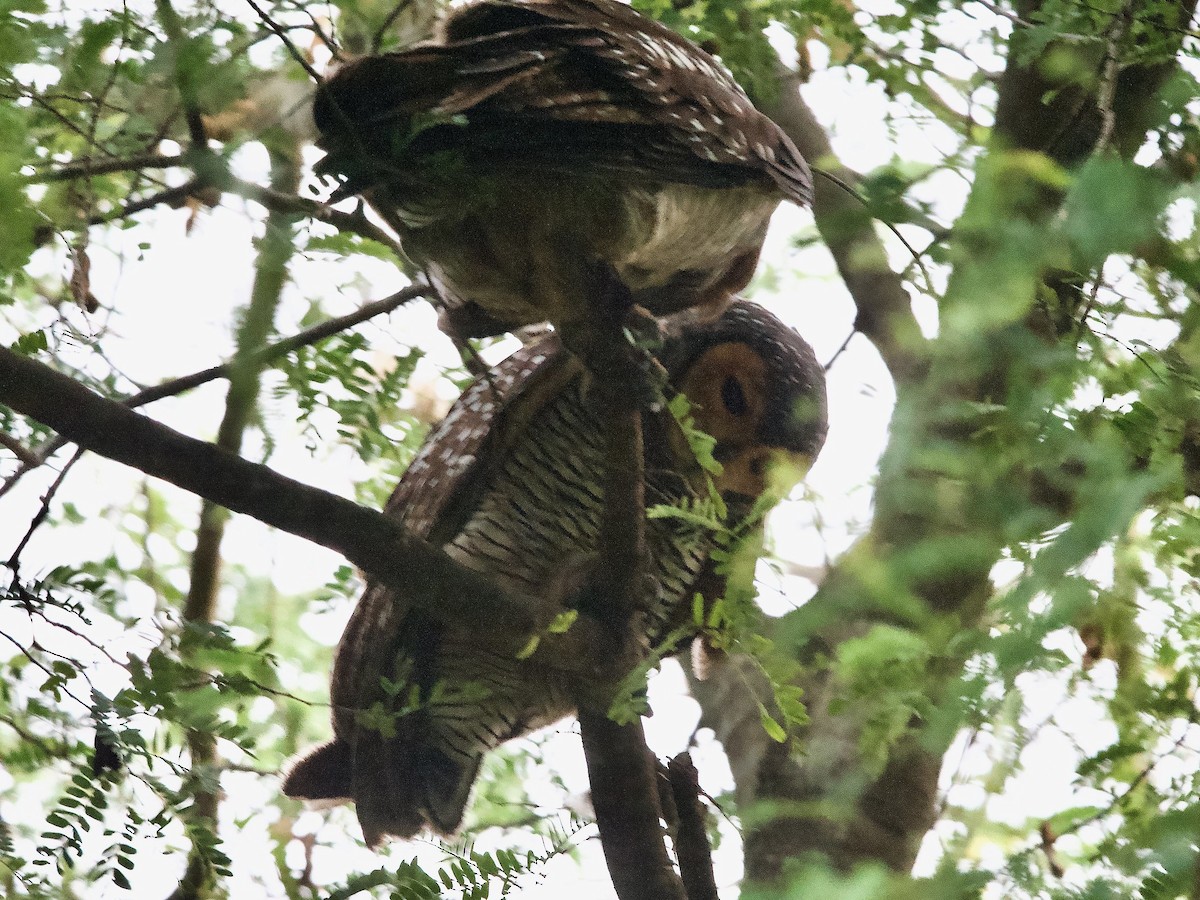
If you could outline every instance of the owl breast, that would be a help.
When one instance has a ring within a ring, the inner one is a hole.
[[[724,299],[747,283],[778,197],[762,182],[720,187],[629,179],[617,190],[610,178],[567,176],[544,173],[540,179],[498,177],[468,203],[394,195],[387,200],[402,210],[408,228],[403,236],[407,250],[426,267],[449,300],[475,302],[499,320],[513,324],[549,320],[560,324],[576,320],[594,301],[597,263],[609,265],[629,288],[634,301],[658,316]],[[431,209],[459,211],[455,216],[436,218],[425,214]]]
[[[603,439],[596,418],[575,386],[532,420],[524,440],[506,459],[476,511],[444,549],[459,562],[484,573],[509,590],[557,599],[572,586],[572,575],[584,572],[597,543],[604,500],[598,487],[603,469]],[[478,756],[514,736],[556,721],[574,710],[567,678],[524,660],[488,649],[478,630],[445,628],[420,680],[444,685],[441,694],[449,699],[442,710],[435,695],[426,710],[424,742],[465,767],[474,764]],[[667,621],[679,603],[684,602],[711,548],[709,533],[668,519],[650,520],[646,537],[654,592],[645,615],[644,632],[652,645],[664,635]],[[682,496],[681,480],[647,474],[647,495],[651,502],[677,502]],[[471,705],[470,714],[464,714],[459,696],[480,696]]]

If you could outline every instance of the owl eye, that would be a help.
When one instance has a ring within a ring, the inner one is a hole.
[[[731,375],[726,377],[722,385],[721,392],[722,400],[726,408],[732,415],[740,417],[748,411],[748,405],[741,385],[737,378]]]

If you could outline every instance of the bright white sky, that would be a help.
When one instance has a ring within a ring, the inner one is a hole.
[[[200,215],[191,234],[185,234],[186,211],[158,210],[142,226],[120,234],[110,253],[93,247],[93,291],[112,312],[113,335],[104,345],[115,367],[145,385],[203,368],[230,355],[232,312],[247,300],[252,270],[252,230],[236,198],[227,197],[226,206]],[[788,571],[787,561],[809,570],[844,550],[870,516],[870,480],[885,438],[894,393],[885,369],[867,340],[856,336],[828,374],[831,426],[827,445],[806,483],[816,503],[796,496],[773,514],[772,531],[783,571],[764,565],[760,571],[763,606],[781,614],[809,598],[813,583]],[[898,157],[912,163],[938,163],[953,142],[937,123],[911,119],[888,131],[883,92],[839,71],[817,72],[804,97],[830,129],[835,150],[848,166],[866,172]],[[822,361],[829,360],[850,332],[854,311],[827,254],[821,249],[792,250],[794,233],[811,228],[811,214],[788,208],[778,213],[764,258],[778,276],[772,290],[753,295],[810,340]],[[70,529],[44,530],[23,556],[23,574],[28,578],[55,565],[94,558],[110,547],[132,560],[133,548],[102,513],[111,499],[138,490],[136,474],[90,456],[75,470],[61,496],[74,502],[89,521]],[[1093,752],[1113,739],[1106,729],[1076,728],[1074,749],[1057,729],[1047,729],[1030,750],[1039,761],[1019,775],[990,811],[1014,822],[1074,805],[1069,781],[1077,751]],[[292,270],[303,291],[291,286],[277,323],[279,334],[292,333],[312,298],[320,297],[332,315],[389,294],[403,285],[398,275],[382,262],[298,260]],[[270,573],[280,592],[291,595],[324,585],[341,560],[334,554],[240,517],[232,520],[224,547],[229,559]],[[235,856],[236,898],[274,895],[276,883],[264,835],[273,815],[267,803],[275,783],[255,775],[228,773],[222,813],[229,820],[250,818],[252,823],[228,849]],[[313,459],[287,421],[292,412],[268,393],[263,402],[276,442],[271,466],[303,481],[348,495],[361,465],[346,451]],[[683,750],[699,716],[677,667],[669,663],[650,689],[655,715],[646,724],[651,747],[663,757]],[[530,900],[607,900],[613,896],[596,840],[583,843],[583,868],[563,857],[548,866],[544,879],[521,893]],[[378,866],[377,857],[343,838],[358,831],[348,810],[306,816],[301,825],[317,830],[321,844],[314,857],[317,883]],[[455,365],[458,357],[436,330],[432,310],[421,304],[363,326],[382,347],[412,341],[430,350],[422,378],[435,378],[437,365]],[[219,422],[224,383],[147,407],[148,414],[189,434],[211,439]],[[26,528],[54,472],[47,467],[0,501],[0,557],[5,558]],[[573,722],[555,728],[547,753],[573,792],[587,789]],[[1101,719],[1086,686],[1082,699],[1042,692],[1029,718],[1079,723]],[[705,789],[715,795],[731,787],[728,769],[711,735],[701,734],[695,754]],[[928,179],[919,190],[951,216],[961,203],[966,185],[945,172]],[[733,898],[740,873],[740,847],[731,832],[716,854],[723,896]],[[338,613],[308,621],[315,640],[332,644],[353,604],[349,597]],[[238,175],[263,181],[266,155],[250,146],[238,155]],[[982,775],[991,764],[986,736],[964,757],[963,774]],[[181,522],[195,521],[198,501],[163,485]],[[327,673],[299,673],[291,690],[320,694]],[[433,847],[399,845],[389,851],[396,860],[418,853],[434,862],[442,857]],[[3,629],[18,636],[30,634],[22,615],[0,616]],[[978,786],[954,788],[953,803],[983,802]],[[113,647],[146,648],[146,635],[113,635]],[[146,896],[161,894],[173,874],[157,873]],[[906,253],[890,235],[885,237],[896,265],[906,265]],[[945,74],[955,77],[966,62],[946,53]],[[30,812],[48,799],[33,788],[24,795]],[[931,305],[918,297],[917,311],[931,328]],[[936,856],[937,839],[931,838],[922,859],[927,866]],[[547,784],[533,790],[553,804],[560,801]],[[74,311],[69,316],[85,334],[94,326]],[[60,271],[62,261],[42,258],[47,275]],[[0,322],[0,342],[15,337],[10,327]],[[957,767],[959,750],[948,755],[948,774]],[[259,459],[261,447],[252,442],[245,455]],[[1001,848],[979,848],[996,862]],[[3,809],[5,819],[19,818],[22,810]],[[292,862],[300,866],[299,846],[293,845]],[[172,872],[182,862],[174,857],[165,863]],[[149,592],[130,601],[152,603]],[[512,835],[495,843],[511,847]],[[821,533],[812,526],[819,511]],[[82,347],[74,362],[88,358]]]

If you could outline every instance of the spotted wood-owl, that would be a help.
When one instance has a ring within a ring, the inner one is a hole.
[[[696,305],[717,311],[754,273],[770,215],[783,198],[805,205],[811,198],[810,170],[791,140],[754,106],[721,63],[693,43],[616,0],[480,0],[452,9],[435,40],[403,51],[362,58],[345,66],[318,88],[313,111],[327,157],[318,168],[346,177],[344,193],[361,191],[399,227],[406,252],[427,268],[451,306],[470,301],[504,328],[548,320],[570,331],[600,290],[598,271],[614,272],[634,301],[658,316]]]
[[[336,654],[331,689],[335,738],[298,761],[284,781],[285,794],[312,800],[354,801],[366,840],[373,846],[386,835],[408,837],[425,827],[448,834],[458,827],[483,754],[504,742],[573,712],[571,676],[489,645],[487,622],[474,629],[443,625],[407,606],[381,584],[371,584],[351,617]],[[603,505],[605,420],[578,361],[552,337],[518,352],[470,386],[430,435],[389,501],[387,512],[461,563],[485,574],[507,589],[562,603],[595,554]],[[714,455],[724,466],[714,481],[734,512],[762,494],[771,458],[782,456],[806,468],[823,444],[826,428],[824,373],[804,340],[761,307],[739,300],[712,323],[688,326],[664,343],[660,356],[673,385],[689,397],[697,425],[716,439]],[[636,627],[649,645],[662,638],[675,617],[688,610],[714,545],[712,531],[677,518],[653,518],[646,524],[647,602]],[[708,490],[695,458],[669,411],[645,412],[647,503],[677,504]]]

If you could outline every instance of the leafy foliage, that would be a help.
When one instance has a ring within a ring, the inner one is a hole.
[[[766,686],[741,712],[795,766],[853,762],[822,788],[813,819],[842,824],[871,780],[915,740],[932,754],[950,746],[934,849],[919,876],[791,861],[782,887],[748,886],[746,897],[1173,897],[1195,892],[1197,690],[1200,681],[1200,111],[1186,4],[1118,3],[955,4],[932,0],[860,7],[842,0],[638,0],[635,5],[716,52],[758,100],[777,100],[776,50],[794,64],[806,90],[838,97],[826,110],[841,151],[867,160],[860,213],[896,226],[917,247],[936,296],[929,365],[917,382],[901,382],[889,445],[875,482],[874,521],[840,557],[813,600],[775,621],[756,602],[773,544],[760,527],[762,508],[735,526],[715,491],[679,507],[651,509],[715,534],[725,592],[659,644],[624,686],[617,711],[631,717],[645,708],[646,675],[688,637],[748,660],[752,677]],[[216,621],[185,617],[197,523],[189,500],[97,470],[90,486],[53,455],[19,519],[0,604],[0,889],[7,897],[62,897],[158,884],[152,859],[191,857],[209,885],[231,894],[256,877],[242,845],[259,840],[274,865],[267,891],[299,900],[316,896],[514,896],[559,854],[578,853],[583,823],[562,823],[526,797],[526,782],[554,767],[536,741],[490,759],[474,812],[472,837],[502,831],[513,848],[477,849],[473,843],[329,876],[311,816],[276,795],[272,776],[297,749],[328,734],[323,702],[331,643],[359,586],[350,568],[323,571],[299,589],[290,573],[267,568],[275,547],[259,531],[226,538]],[[309,164],[302,115],[310,88],[296,58],[408,44],[429,31],[439,3],[339,0],[259,3],[278,33],[247,9],[183,0],[172,4],[0,0],[0,341],[115,399],[176,374],[174,357],[154,372],[121,348],[147,308],[134,313],[119,274],[141,273],[176,232],[263,228],[257,208],[237,209],[237,195],[300,215],[316,184],[271,182],[256,161],[267,151]],[[324,468],[347,492],[380,507],[434,417],[417,407],[417,389],[436,351],[418,332],[405,344],[363,327],[296,350],[263,375],[268,396],[251,425],[249,453]],[[398,257],[354,214],[296,236],[280,318],[304,328],[341,311],[318,266],[333,259],[338,290],[389,283]],[[1037,73],[1041,83],[1015,118],[1035,122],[1043,104],[1066,103],[1054,139],[1011,149],[996,135],[1004,128],[997,95],[1012,90],[1006,69]],[[0,408],[0,477],[17,480],[12,447],[41,450],[53,436],[37,424]],[[202,401],[165,400],[163,417],[200,432],[218,417]],[[716,472],[712,441],[692,424],[685,402],[671,407],[703,469]],[[176,312],[195,302],[177,262],[153,290]],[[221,789],[255,811],[215,823],[202,804]],[[202,335],[171,325],[153,340],[181,358]],[[1052,808],[1037,793],[1039,769],[1073,786]],[[794,257],[773,260],[762,290],[788,290]],[[921,295],[931,288],[903,261],[903,283]],[[775,813],[729,807],[747,827]],[[436,388],[461,387],[461,369],[433,376]],[[193,765],[191,750],[208,741],[220,752]],[[855,222],[823,220],[826,242]],[[310,456],[298,461],[288,448],[304,443]]]

